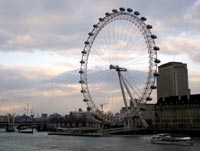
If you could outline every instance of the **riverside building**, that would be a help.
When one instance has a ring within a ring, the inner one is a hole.
[[[190,99],[186,96],[181,96],[181,100],[178,96],[173,96],[165,98],[165,100],[159,99],[155,106],[154,105],[155,117],[155,127],[157,130],[166,131],[181,131],[192,132],[200,134],[200,94],[195,94],[197,95],[190,95]]]
[[[200,94],[192,95],[190,95],[190,90],[188,84],[188,75],[187,64],[186,64],[179,62],[169,62],[158,67],[159,76],[157,80],[157,92],[158,100],[154,107],[155,115],[155,125],[154,125],[156,130],[165,131],[179,131],[184,132],[182,131],[192,132],[200,134]]]
[[[166,97],[175,96],[179,96],[179,97],[187,95],[189,98],[190,92],[190,90],[188,84],[188,75],[187,64],[186,64],[179,62],[169,62],[158,67],[159,75],[157,81],[157,97],[158,99],[162,98],[165,99]]]

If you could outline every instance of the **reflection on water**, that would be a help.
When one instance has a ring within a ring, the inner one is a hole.
[[[66,136],[59,136],[47,135],[47,133],[38,133],[30,134],[12,133],[0,132],[0,151],[123,151],[124,149],[128,150],[141,151],[192,151],[198,151],[200,146],[200,138],[194,138],[195,144],[194,146],[180,146],[166,145],[150,144],[151,135],[139,136],[120,136],[98,137],[88,137]]]

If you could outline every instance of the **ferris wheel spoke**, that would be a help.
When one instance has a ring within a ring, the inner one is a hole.
[[[101,57],[106,58],[106,56],[104,52],[100,50],[103,48],[99,47],[96,47],[95,43],[92,48],[93,52],[92,53],[96,55],[103,56]]]
[[[113,54],[113,44],[112,33],[110,28],[110,24],[109,26],[105,27],[105,33],[107,33],[107,36],[105,37],[107,40],[107,44],[109,47],[110,48],[106,51],[110,50],[111,54]]]
[[[99,49],[104,56],[107,56],[107,50],[109,50],[109,46],[110,47],[107,43],[105,36],[105,33],[103,36],[102,34],[97,37],[98,43],[96,43],[98,44],[94,43],[95,47]],[[97,45],[100,47],[95,46]]]
[[[124,23],[125,24],[123,29],[126,29],[123,31],[123,35],[122,40],[126,42],[128,36],[129,30],[127,29],[132,29],[130,27],[131,23],[126,24]]]
[[[126,75],[130,78],[128,79],[131,79],[129,83],[126,77],[125,79],[131,88],[138,94],[142,93],[141,92],[141,89],[137,86],[139,85],[144,83],[145,82],[141,80],[141,77],[140,79],[136,78],[136,76],[131,75],[133,76],[131,76],[130,74]],[[134,89],[133,87],[134,85]]]
[[[129,53],[129,51],[131,52],[133,51],[130,51],[130,49],[128,49],[129,41],[129,40],[131,36],[129,35],[130,33],[131,32],[127,29],[133,29],[131,28],[130,27],[131,23],[130,23],[128,24],[127,24],[125,28],[126,30],[125,29],[125,34],[123,35],[125,35],[123,39],[122,40],[125,44],[124,45],[124,49],[127,50],[128,50],[126,53],[130,54]]]
[[[127,66],[131,64],[131,66],[133,66],[134,67],[135,65],[138,65],[138,64],[141,65],[144,64],[144,66],[143,66],[144,68],[147,67],[148,62],[144,60],[147,59],[147,57],[144,57],[144,56],[136,59],[129,59],[124,62],[122,65],[124,66]],[[145,63],[147,63],[145,64]],[[132,64],[131,63],[132,63]],[[145,65],[146,65],[146,66]]]
[[[96,58],[98,58],[97,62],[98,61],[105,62],[108,62],[107,56],[108,57],[105,53],[106,52],[102,51],[102,48],[96,48],[94,44],[93,50],[92,48],[93,52],[91,53],[95,54]]]
[[[127,46],[127,50],[130,50],[126,53],[131,53],[132,51],[132,53],[136,51],[136,52],[139,51],[141,52],[139,53],[148,53],[144,51],[146,51],[147,51],[146,46],[147,45],[143,42],[142,44],[142,39],[138,39],[137,37],[137,42],[135,42],[133,46],[133,44],[130,44],[134,42],[130,42]],[[143,51],[141,51],[142,49]]]
[[[129,39],[127,41],[127,46],[126,47],[129,51],[131,47],[134,46],[134,47],[138,45],[138,43],[142,42],[141,39],[142,38],[137,36],[138,33],[136,33],[132,31],[130,31],[129,35]],[[131,34],[132,33],[134,34]]]
[[[131,62],[135,64],[132,65],[134,65],[138,63],[146,63],[149,61],[145,61],[148,59],[148,56],[141,55],[140,57],[135,57],[131,59],[129,59],[125,62],[123,63],[126,64],[130,64]],[[146,66],[147,66],[147,65],[146,64]]]
[[[112,90],[116,89],[114,85],[112,85],[116,83],[111,79],[112,80],[107,81],[107,88],[106,86],[102,84],[102,85],[96,88],[94,88],[96,89],[91,91],[97,92],[101,94],[101,99],[104,101],[100,101],[98,97],[99,102],[98,100],[98,102],[104,103],[108,103],[108,105],[111,100],[108,100],[108,98],[113,98]],[[97,77],[97,78],[99,82],[103,82],[102,81],[105,80],[105,76],[109,76],[108,74],[103,76],[102,75],[102,74]],[[103,77],[103,80],[102,79]]]
[[[124,25],[124,21],[122,20],[120,20],[120,25],[121,23],[120,30],[120,35],[122,36],[119,36],[119,43],[118,41],[119,45],[119,51],[122,52],[123,51],[124,43],[123,36],[124,38],[125,27],[127,26]]]
[[[110,43],[112,50],[111,48],[111,53],[113,56],[115,48],[114,41],[115,34],[114,30],[113,23],[110,23],[110,26],[109,24],[107,29],[110,31],[108,31],[110,34]]]
[[[105,45],[100,42],[98,45],[100,45],[100,47],[95,47],[96,49],[96,53],[97,51],[102,54],[105,59],[107,56],[107,54],[105,50],[107,49],[103,46]]]

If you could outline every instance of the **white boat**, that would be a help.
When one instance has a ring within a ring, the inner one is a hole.
[[[159,144],[174,145],[179,145],[190,146],[194,144],[194,141],[191,140],[191,137],[184,137],[176,136],[172,136],[169,134],[156,134],[158,135],[153,135],[151,139],[151,143],[155,144]]]

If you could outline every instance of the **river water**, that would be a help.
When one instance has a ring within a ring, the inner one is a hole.
[[[139,135],[133,136],[119,136],[97,137],[87,137],[69,136],[65,136],[47,135],[47,133],[36,132],[33,134],[12,133],[0,132],[0,151],[129,151],[185,151],[200,151],[200,138],[192,138],[195,142],[194,146],[182,146],[166,145],[150,144],[151,135],[137,136]]]

